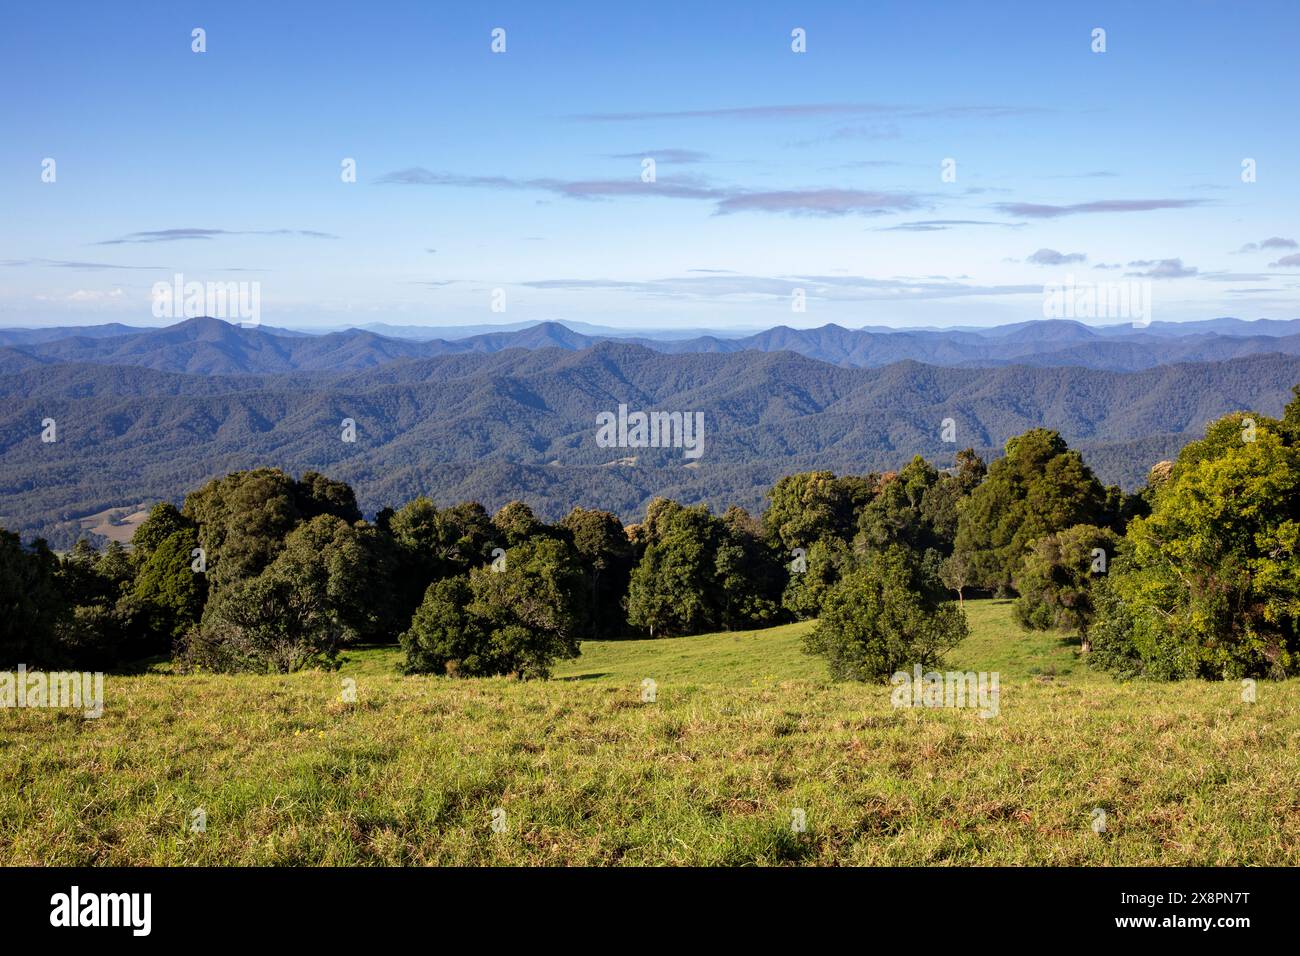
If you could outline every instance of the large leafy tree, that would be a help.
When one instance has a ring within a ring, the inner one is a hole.
[[[300,496],[291,477],[279,469],[265,468],[234,473],[211,481],[198,490],[186,496],[182,510],[185,517],[197,525],[200,546],[204,548],[210,585],[216,590],[226,584],[256,576],[277,556],[286,536],[300,520],[297,502]]]
[[[1234,413],[1208,426],[1205,439],[1187,445],[1154,495],[1150,517],[1133,519],[1126,537],[1131,559],[1111,573],[1114,599],[1098,629],[1110,660],[1154,678],[1280,676],[1296,673],[1300,660],[1300,452],[1290,441],[1285,423],[1256,414]]]
[[[920,515],[928,527],[940,552],[945,555],[951,555],[958,527],[959,506],[964,497],[968,495],[980,484],[986,473],[984,461],[971,449],[966,449],[956,454],[953,468],[946,473],[940,472],[937,480],[927,485],[920,501]]]
[[[355,527],[334,515],[322,514],[287,535],[276,558],[258,575],[236,580],[215,593],[207,603],[200,624],[186,635],[181,655],[183,665],[222,671],[264,671],[287,672],[332,661],[340,647],[351,642],[388,637],[391,624],[383,614],[390,605],[381,553],[372,548],[375,536],[369,527]]]
[[[763,516],[763,524],[768,534],[788,552],[795,548],[809,548],[815,541],[830,537],[851,537],[855,509],[869,498],[871,481],[864,482],[850,478],[837,479],[831,471],[813,471],[786,476],[777,481],[769,493],[769,505]]]
[[[896,475],[883,478],[879,492],[859,513],[855,550],[861,553],[879,550],[897,544],[921,553],[942,548],[944,544],[925,511],[923,504],[926,498],[940,482],[940,473],[920,456],[916,457]]]
[[[1099,575],[1105,574],[1117,553],[1119,538],[1110,529],[1087,525],[1076,525],[1057,533],[1045,536],[1034,543],[1024,561],[1015,585],[1020,595],[1015,605],[1015,615],[1021,625],[1031,630],[1054,630],[1078,633],[1085,653],[1089,650],[1089,630],[1095,615],[1095,583]]]
[[[344,482],[331,479],[315,471],[307,471],[294,483],[295,503],[301,520],[309,520],[321,514],[333,515],[349,523],[354,523],[362,519],[353,489]]]
[[[197,545],[197,537],[192,527],[178,529],[153,547],[145,560],[141,563],[133,582],[133,595],[142,613],[141,624],[169,646],[197,624],[202,614],[207,592],[206,575],[193,570],[193,550]]]
[[[782,596],[782,605],[790,615],[802,620],[818,617],[820,613],[824,599],[852,562],[850,546],[841,538],[825,538],[815,542],[800,556],[789,563],[789,578]]]
[[[1007,442],[1004,457],[993,462],[986,477],[960,504],[955,550],[963,553],[970,569],[971,586],[1007,593],[1011,588],[1031,542],[1076,524],[1110,525],[1106,491],[1076,451],[1070,450],[1057,432],[1042,428],[1031,430]]]
[[[581,562],[586,583],[587,637],[619,636],[626,628],[626,618],[622,603],[633,564],[633,549],[625,530],[615,515],[609,512],[575,507],[559,526],[569,535]]]
[[[786,577],[778,551],[767,544],[761,523],[751,517],[744,509],[734,506],[727,510],[722,519],[721,535],[714,558],[714,586],[717,596],[719,623],[726,630],[762,627],[775,623],[780,619],[782,612],[780,600]]]
[[[34,667],[66,663],[66,654],[58,640],[60,628],[70,611],[58,585],[59,561],[41,539],[26,549],[16,534],[0,529],[0,667],[12,667],[20,662]]]
[[[171,503],[159,503],[152,507],[147,518],[137,527],[132,537],[132,559],[139,564],[145,563],[158,546],[165,540],[177,532],[186,531],[196,534],[197,528],[196,524],[184,515]]]
[[[475,501],[439,510],[429,498],[420,496],[387,517],[385,523],[388,537],[394,545],[396,566],[394,586],[402,627],[408,622],[430,584],[442,578],[466,574],[472,568],[487,560],[495,531],[486,511]]]
[[[547,533],[549,529],[537,518],[531,508],[523,502],[515,500],[506,504],[492,517],[492,526],[506,548],[513,547],[532,537]]]
[[[631,574],[627,601],[628,621],[631,626],[648,632],[651,637],[699,633],[713,629],[718,620],[714,579],[717,541],[719,536],[717,521],[701,506],[686,508],[671,502],[648,511],[645,527],[648,539],[642,558]]]
[[[490,641],[479,619],[468,611],[473,596],[467,575],[441,579],[432,583],[412,618],[409,628],[401,635],[400,642],[404,655],[402,667],[406,673],[428,673],[470,676],[493,673],[495,666]]]

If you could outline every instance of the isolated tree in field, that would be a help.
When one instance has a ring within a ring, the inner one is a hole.
[[[967,636],[966,616],[955,602],[944,601],[915,555],[900,546],[895,545],[871,554],[861,566],[849,572],[827,595],[818,623],[805,639],[805,651],[826,657],[833,680],[882,681],[897,671],[921,664],[924,668],[938,663],[942,655]]]
[[[428,673],[468,676],[494,673],[491,642],[477,619],[467,610],[473,598],[467,575],[438,580],[430,585],[407,630],[401,635],[400,644],[405,655],[403,669],[406,673]]]
[[[1005,455],[990,466],[986,478],[960,503],[958,528],[954,550],[963,553],[971,566],[971,586],[1005,592],[1010,590],[1032,541],[1077,524],[1110,525],[1106,509],[1106,491],[1077,453],[1069,449],[1056,431],[1035,428],[1007,442]]]
[[[1209,425],[1204,439],[1186,445],[1154,497],[1152,514],[1132,521],[1126,535],[1132,558],[1112,573],[1111,586],[1118,600],[1094,629],[1104,640],[1110,661],[1140,661],[1140,673],[1156,679],[1286,676],[1300,671],[1300,448],[1288,443],[1284,423],[1256,414],[1234,413]]]
[[[956,592],[959,605],[964,606],[964,591],[971,583],[972,569],[969,555],[964,552],[955,552],[942,561],[939,572],[940,579],[944,586]]]
[[[1117,553],[1119,538],[1111,530],[1090,525],[1077,525],[1034,542],[1015,583],[1020,596],[1014,606],[1016,619],[1023,627],[1033,630],[1053,630],[1079,633],[1084,654],[1090,650],[1089,632],[1095,613],[1095,591],[1098,578],[1106,573]]]
[[[470,572],[470,584],[474,599],[469,608],[489,636],[494,673],[514,673],[524,678],[547,677],[555,660],[577,657],[584,623],[583,578],[575,551],[566,541],[538,536],[507,550],[505,570],[496,572],[490,565],[476,568]]]

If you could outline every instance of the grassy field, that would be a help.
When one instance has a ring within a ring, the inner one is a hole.
[[[107,677],[105,715],[96,721],[60,711],[0,711],[0,864],[1300,864],[1300,681],[1259,684],[1257,702],[1245,703],[1237,684],[1119,684],[1082,666],[1073,643],[1017,629],[1005,602],[968,602],[972,636],[949,656],[950,668],[1001,672],[1001,714],[984,720],[973,710],[893,709],[888,687],[829,683],[822,663],[799,652],[803,624],[753,632],[651,641],[590,642],[548,682],[401,677],[393,648],[352,651],[339,672],[250,677],[149,675]],[[645,677],[656,681],[656,701],[640,700]],[[345,679],[355,681],[357,703],[340,699]],[[206,812],[206,832],[191,832],[192,813]],[[1104,833],[1091,829],[1097,808],[1107,815]],[[790,825],[801,810],[806,833]]]

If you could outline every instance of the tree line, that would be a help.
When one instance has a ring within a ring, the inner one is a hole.
[[[641,523],[625,526],[613,513],[576,507],[558,523],[545,523],[523,502],[513,501],[492,516],[476,501],[440,508],[424,496],[364,520],[350,486],[312,471],[296,478],[271,467],[238,472],[210,481],[175,505],[157,504],[136,531],[129,549],[115,543],[100,553],[81,540],[64,556],[0,530],[0,664],[107,669],[168,654],[180,670],[283,672],[333,664],[342,649],[359,644],[400,643],[407,672],[545,677],[556,660],[577,656],[582,640],[626,636],[669,637],[817,618],[805,648],[826,657],[834,678],[876,680],[916,663],[931,665],[967,634],[962,604],[971,593],[1014,597],[1016,618],[1026,628],[1078,633],[1090,663],[1122,676],[1158,679],[1280,677],[1297,672],[1300,622],[1300,388],[1296,397],[1280,419],[1240,412],[1219,419],[1172,461],[1159,463],[1136,495],[1103,485],[1057,432],[1039,428],[1017,435],[989,467],[969,448],[942,469],[918,456],[898,472],[845,475],[813,471],[785,476],[771,488],[761,517],[734,506],[721,515],[661,497],[651,501]]]

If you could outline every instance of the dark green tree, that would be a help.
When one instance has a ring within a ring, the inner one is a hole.
[[[586,580],[587,638],[620,636],[627,629],[626,614],[622,605],[634,561],[633,548],[622,525],[613,513],[576,507],[562,521],[560,527],[567,532],[578,554]]]
[[[944,653],[967,636],[966,618],[957,604],[943,599],[915,554],[896,544],[870,554],[862,565],[847,573],[826,597],[818,623],[805,639],[805,652],[826,657],[833,680],[884,681],[897,671],[919,664],[926,668],[938,663]]]
[[[1186,445],[1155,493],[1150,517],[1133,519],[1125,538],[1132,557],[1109,575],[1116,600],[1105,606],[1094,629],[1115,669],[1135,668],[1153,679],[1283,677],[1300,672],[1300,448],[1289,443],[1285,423],[1254,413],[1233,413],[1209,425],[1204,439]]]
[[[1076,524],[1111,525],[1112,518],[1106,512],[1106,492],[1076,451],[1071,451],[1057,432],[1041,428],[1031,430],[1007,442],[1005,456],[992,463],[984,480],[961,502],[954,550],[962,552],[969,564],[972,586],[1008,594],[1031,542]]]
[[[1084,654],[1090,650],[1089,632],[1095,615],[1095,586],[1100,576],[1106,574],[1117,553],[1119,538],[1110,529],[1087,525],[1076,525],[1035,541],[1023,563],[1016,585],[1019,596],[1014,606],[1016,618],[1023,627],[1033,630],[1053,630],[1079,634]]]

